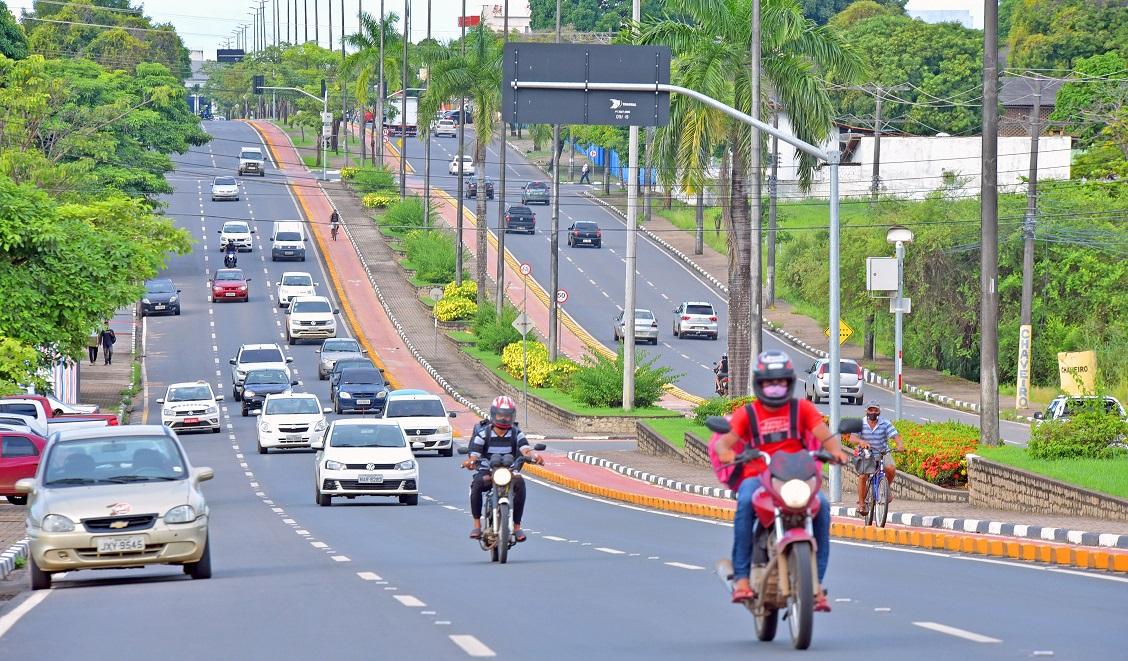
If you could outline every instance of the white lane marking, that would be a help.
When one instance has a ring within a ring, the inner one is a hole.
[[[547,540],[556,541],[566,541],[566,539],[564,538],[550,535],[546,535],[542,537]]]
[[[318,541],[312,541],[314,542],[310,542],[313,547],[321,549],[328,548],[328,544]]]
[[[457,511],[459,508],[454,506],[448,505],[443,505],[444,510],[445,509]]]
[[[449,625],[452,623],[449,621],[443,620],[439,620],[434,622],[434,624],[439,625]]]
[[[671,567],[681,568],[691,570],[702,570],[705,568],[696,565],[678,562],[665,562],[664,564]]]
[[[351,560],[347,556],[341,555],[335,555],[330,558],[337,562],[350,562]]]
[[[978,643],[999,643],[1003,641],[985,635],[934,622],[919,621],[912,623],[916,626]]]
[[[292,525],[296,523],[297,522],[293,519],[287,518],[282,520],[283,523]]]
[[[449,635],[450,640],[460,647],[465,653],[472,657],[492,657],[497,656],[495,652],[472,635]],[[436,622],[437,625],[442,622]]]
[[[358,577],[364,580],[369,581],[377,581],[382,580],[380,576],[372,572],[357,572]]]
[[[889,613],[891,612],[891,608],[887,607],[876,607],[878,608],[874,608],[874,612],[879,613]]]
[[[406,607],[421,608],[427,606],[424,602],[413,596],[409,595],[393,595],[396,600]]]
[[[627,552],[611,548],[603,547],[595,547],[594,550],[614,555],[621,555]]]
[[[0,638],[2,638],[19,620],[47,597],[51,592],[51,590],[35,591],[30,596],[9,612],[0,617]]]

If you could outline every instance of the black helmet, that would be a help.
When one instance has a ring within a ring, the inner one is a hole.
[[[786,403],[792,398],[796,377],[793,365],[788,355],[781,351],[765,351],[758,355],[753,372],[753,391],[758,400],[769,406],[776,407],[781,406]],[[764,381],[785,379],[789,382],[786,394],[780,397],[770,397],[765,394],[762,387]]]

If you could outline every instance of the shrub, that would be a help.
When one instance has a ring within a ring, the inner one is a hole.
[[[613,360],[598,354],[590,353],[584,358],[584,362],[572,376],[574,386],[572,394],[578,401],[593,407],[622,407],[622,398],[624,358],[621,348]],[[657,358],[641,352],[636,363],[634,406],[642,408],[651,406],[661,397],[664,385],[681,377],[666,366],[655,366]]]
[[[477,307],[475,303],[463,298],[444,298],[436,303],[433,308],[436,318],[440,321],[450,321],[470,318],[476,313]]]
[[[342,168],[342,179],[350,180],[353,188],[362,195],[377,193],[395,194],[397,190],[396,182],[392,173],[385,168],[368,166],[359,168]],[[351,171],[349,177],[345,177],[346,170]]]
[[[547,348],[539,342],[531,340],[525,340],[506,345],[502,352],[502,365],[507,372],[516,378],[524,378],[527,359],[528,384],[533,387],[543,387],[548,383],[552,372],[552,365],[549,361]]]
[[[454,245],[451,237],[445,233],[433,230],[415,230],[407,233],[403,241],[407,257],[416,270],[417,277],[425,282],[436,283],[447,281],[454,276],[455,262]],[[473,298],[462,296],[444,296],[444,301],[448,298],[460,298],[473,302]]]
[[[1108,459],[1124,452],[1113,444],[1122,440],[1128,432],[1128,424],[1115,416],[1096,411],[1082,411],[1067,420],[1047,420],[1031,430],[1027,452],[1031,458],[1050,460],[1076,458],[1087,458]]]
[[[579,365],[567,358],[559,358],[552,364],[552,372],[550,376],[549,385],[555,389],[564,392],[571,392],[574,387],[574,374],[579,370]]]
[[[461,286],[457,285],[452,281],[447,284],[443,290],[444,297],[450,297],[455,296],[470,299],[468,300],[476,301],[477,288],[475,280],[464,280]],[[452,260],[454,251],[453,242],[451,238],[451,248]],[[452,267],[452,275],[453,273],[453,265]]]
[[[419,197],[413,196],[394,203],[390,205],[380,221],[381,227],[389,233],[402,236],[410,231],[423,228],[423,202]]]
[[[476,346],[479,350],[491,352],[500,355],[505,347],[515,342],[521,341],[522,337],[512,326],[513,321],[517,318],[517,310],[511,306],[505,305],[500,319],[496,316],[494,306],[487,304],[480,307],[472,325],[472,330],[477,338]]]
[[[978,428],[958,422],[926,423],[916,423],[900,420],[894,423],[905,443],[906,453],[896,456],[896,462],[899,469],[937,485],[947,487],[961,487],[967,484],[967,469],[966,454],[975,452],[980,434]]]
[[[340,173],[342,180],[347,181],[352,180],[359,169],[358,167],[341,167]]]
[[[362,205],[366,208],[385,208],[397,202],[399,198],[395,193],[369,193],[362,196]]]
[[[699,424],[704,424],[706,419],[710,416],[725,416],[742,406],[755,400],[754,396],[744,396],[740,397],[717,397],[711,398],[694,408],[695,419]]]

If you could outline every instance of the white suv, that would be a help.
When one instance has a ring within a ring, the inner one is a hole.
[[[315,462],[315,493],[317,505],[330,506],[333,497],[380,496],[397,497],[402,504],[417,505],[419,494],[419,474],[417,462],[400,426],[393,421],[370,419],[335,420],[324,434],[313,441],[314,448],[318,450]]]
[[[260,411],[254,414],[259,417],[258,425],[257,444],[259,454],[267,454],[270,448],[310,448],[311,438],[318,436],[326,430],[328,425],[325,416],[332,409],[322,407],[317,397],[307,393],[268,394]]]
[[[231,376],[233,387],[233,397],[235,401],[241,401],[246,375],[251,369],[270,368],[285,370],[287,377],[293,378],[288,364],[293,362],[293,358],[284,356],[280,347],[276,344],[245,344],[241,345],[235,357],[228,360],[231,367]]]
[[[340,311],[333,307],[328,298],[321,296],[302,296],[292,298],[287,312],[286,335],[289,344],[294,346],[299,340],[310,339],[323,339],[336,337],[336,321],[335,316]]]
[[[224,223],[222,229],[218,232],[220,235],[220,240],[219,247],[220,251],[224,251],[229,243],[234,243],[240,252],[253,250],[253,243],[251,235],[256,232],[246,221],[229,221]]]
[[[176,383],[168,386],[165,396],[156,400],[161,406],[161,420],[162,424],[178,432],[189,430],[207,430],[217,434],[221,431],[220,414],[218,402],[223,399],[223,395],[215,395],[209,383],[201,380],[196,382]]]
[[[449,457],[453,455],[452,430],[450,419],[456,416],[456,412],[447,412],[440,397],[422,390],[398,390],[388,394],[381,418],[397,421],[411,445],[423,444],[421,449],[438,451],[439,455]]]
[[[446,136],[453,137],[457,137],[457,125],[453,120],[447,119],[441,119],[437,121],[433,130],[433,136],[438,137]]]
[[[683,302],[674,311],[674,316],[672,333],[675,338],[693,335],[700,335],[716,341],[719,335],[718,317],[711,303],[705,302]]]
[[[279,308],[289,305],[291,299],[298,296],[315,296],[318,283],[314,282],[309,272],[284,272],[281,278],[276,284],[276,290]]]
[[[448,174],[453,175],[475,176],[476,172],[473,158],[469,155],[463,155],[461,161],[461,169],[458,158],[451,160],[448,166]]]

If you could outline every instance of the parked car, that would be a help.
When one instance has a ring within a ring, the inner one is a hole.
[[[253,250],[253,240],[251,235],[256,231],[245,221],[229,221],[224,223],[221,230],[217,231],[220,235],[219,248],[221,252],[226,250],[228,243],[234,243],[239,252],[249,252]]]
[[[364,357],[368,350],[362,348],[357,340],[352,338],[332,338],[324,341],[316,351],[319,355],[318,366],[318,380],[325,380],[329,378],[329,374],[338,360],[354,358],[368,360]]]
[[[342,357],[336,360],[328,375],[330,394],[330,401],[333,402],[335,397],[335,387],[341,376],[343,370],[351,368],[367,368],[378,369],[370,358],[366,356],[357,356],[353,357]]]
[[[246,418],[252,410],[261,409],[263,403],[268,395],[291,393],[293,386],[299,385],[297,381],[292,379],[288,369],[276,368],[258,368],[249,370],[244,380],[240,398],[241,404],[241,415]]]
[[[465,184],[466,193],[466,197],[471,198],[476,198],[478,183],[476,179],[471,179]],[[485,183],[484,183],[487,199],[493,200],[495,193],[494,188],[494,183],[491,177],[485,177]]]
[[[440,397],[422,390],[405,389],[394,391],[388,394],[383,414],[384,419],[393,420],[399,423],[409,443],[419,450],[436,450],[440,456],[453,457],[453,432],[450,419],[456,417],[456,413],[447,411]]]
[[[286,311],[286,335],[289,345],[295,345],[299,340],[332,338],[336,336],[336,322],[335,315],[339,314],[339,310],[333,307],[328,298],[320,296],[305,296],[293,298],[289,307]]]
[[[683,302],[673,310],[674,316],[672,333],[675,338],[693,335],[705,336],[712,340],[717,340],[719,335],[718,317],[711,303],[705,302]]]
[[[546,205],[550,204],[551,192],[549,187],[544,181],[530,181],[523,187],[521,196],[522,204],[527,205],[536,202]]]
[[[451,160],[448,166],[448,174],[452,175],[475,176],[476,172],[473,158],[469,155],[463,155],[461,161],[461,170],[459,160],[457,157]]]
[[[808,370],[804,385],[806,398],[818,404],[829,400],[830,386],[829,359],[822,358],[815,361]],[[862,404],[863,400],[864,377],[862,367],[853,360],[840,359],[840,392],[842,397],[847,403]]]
[[[524,232],[530,234],[535,234],[536,221],[534,212],[527,206],[517,205],[512,205],[507,208],[505,219],[505,233],[516,232]]]
[[[648,342],[654,345],[658,345],[658,337],[659,331],[656,318],[649,309],[635,309],[634,334],[636,343],[641,342]],[[614,328],[614,342],[625,340],[626,332],[624,320],[625,312],[620,312],[615,319]]]
[[[216,395],[208,382],[202,380],[194,382],[175,383],[168,386],[164,397],[155,400],[161,407],[161,424],[177,431],[194,430],[203,430],[218,434],[221,430],[221,418],[218,402],[223,400],[223,394]]]
[[[454,122],[457,126],[461,121],[461,113],[457,110],[451,110],[445,112],[445,117]],[[467,110],[466,117],[466,124],[473,124],[473,113]]]
[[[575,221],[568,229],[567,245],[570,247],[589,246],[596,248],[601,248],[602,238],[602,233],[598,224],[591,221]]]
[[[331,408],[323,408],[318,398],[313,394],[293,392],[267,395],[260,408],[253,413],[259,418],[257,426],[257,448],[259,454],[267,454],[270,448],[308,448],[313,440],[327,429],[328,425],[325,414],[330,412]]]
[[[419,470],[412,451],[399,424],[395,421],[375,419],[335,420],[323,436],[314,442],[314,447],[318,450],[315,462],[315,500],[319,506],[331,506],[333,497],[380,496],[397,497],[402,504],[417,505],[419,494]]]
[[[441,137],[445,136],[452,137],[457,137],[457,124],[454,120],[448,119],[441,119],[436,122],[433,132],[432,132],[435,137]]]
[[[1128,416],[1123,405],[1113,396],[1068,396],[1062,395],[1053,399],[1047,407],[1045,412],[1035,412],[1033,417],[1038,421],[1055,420],[1066,420],[1080,411],[1089,410],[1102,411],[1107,414],[1116,416],[1124,420],[1128,420]]]
[[[213,183],[211,189],[211,197],[212,201],[223,200],[231,200],[238,201],[240,198],[238,184],[235,177],[225,176],[218,176],[213,179]]]
[[[315,296],[318,283],[314,282],[312,276],[307,272],[284,272],[280,280],[276,282],[276,295],[279,307],[285,307],[289,305],[292,298],[299,296]]]
[[[379,369],[362,367],[342,370],[339,378],[332,387],[332,393],[335,413],[362,412],[370,411],[376,414],[382,413],[387,395],[391,390]]]
[[[34,433],[11,430],[0,430],[0,496],[4,496],[11,505],[23,505],[27,504],[27,495],[15,490],[15,483],[21,479],[34,477],[39,463],[40,457],[47,443],[46,439]]]
[[[228,360],[231,367],[232,394],[235,401],[240,401],[242,394],[247,373],[252,369],[273,368],[285,370],[288,376],[292,376],[288,363],[293,362],[293,358],[284,356],[280,347],[276,344],[262,344],[242,344],[234,357]]]
[[[42,394],[53,409],[54,416],[73,415],[85,415],[99,413],[99,405],[77,403],[71,404],[62,402],[52,394]]]
[[[46,437],[52,432],[83,427],[92,427],[115,426],[119,424],[117,414],[97,413],[77,415],[73,414],[59,414],[52,402],[42,395],[21,394],[0,397],[0,416],[19,416],[35,433]]]
[[[247,277],[242,269],[224,269],[217,270],[213,279],[209,281],[210,301],[215,302],[226,301],[249,302],[249,283],[252,279]]]
[[[140,312],[142,317],[154,314],[172,314],[177,316],[181,314],[180,289],[176,288],[172,280],[166,278],[149,280],[144,283],[145,292],[141,301]]]
[[[132,425],[101,429],[82,429],[52,434],[35,477],[19,480],[14,487],[22,494],[28,494],[27,535],[29,543],[28,570],[33,591],[51,587],[52,574],[83,569],[133,568],[153,564],[179,565],[193,579],[206,579],[211,577],[208,507],[199,484],[215,476],[211,468],[192,467],[175,432],[161,425]]]

